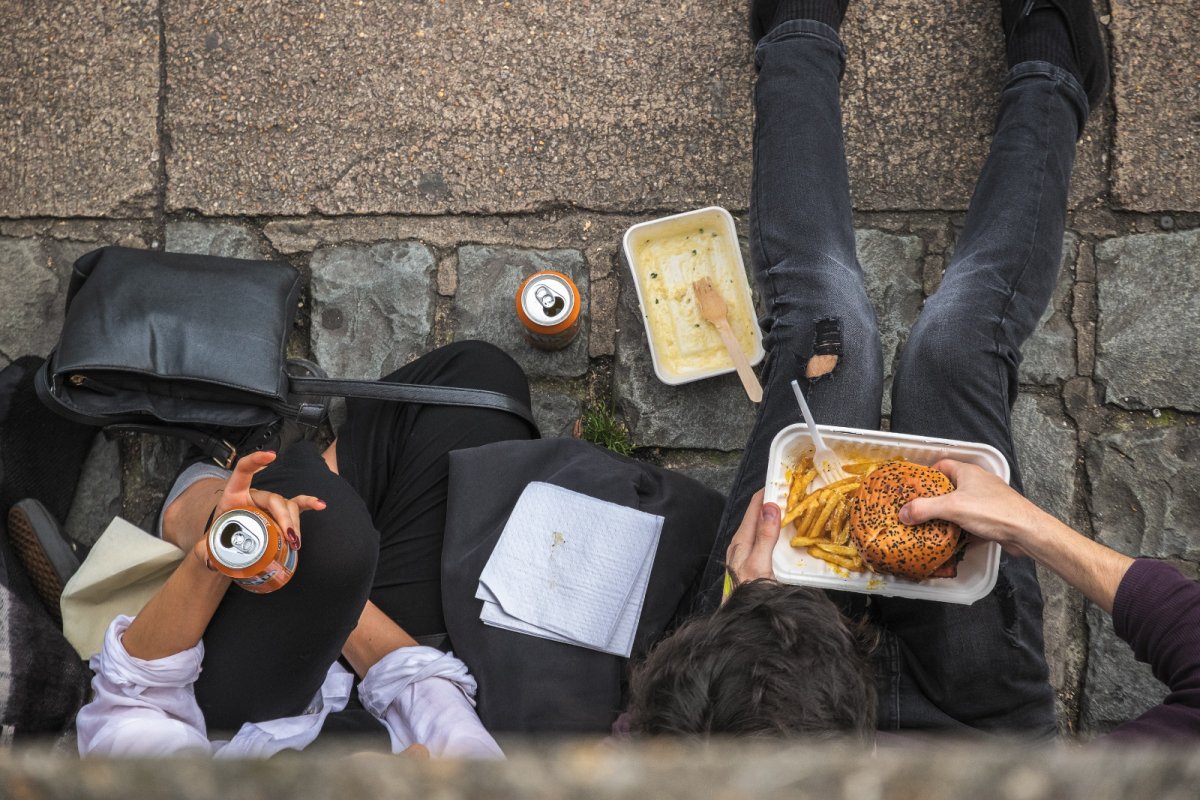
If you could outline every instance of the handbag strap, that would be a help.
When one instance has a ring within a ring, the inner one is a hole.
[[[288,375],[291,393],[306,396],[339,396],[412,403],[489,408],[508,412],[525,420],[536,433],[538,427],[528,406],[504,393],[480,389],[397,383],[378,381],[305,377]]]
[[[487,390],[362,380],[317,378],[288,375],[291,392],[298,395],[311,396],[338,396],[435,405],[489,408],[514,414],[527,422],[536,434],[538,427],[528,406],[506,394]],[[231,469],[239,455],[236,447],[228,441],[192,428],[163,424],[119,423],[107,426],[107,430],[170,436],[187,441],[225,469]],[[306,404],[288,408],[289,416],[311,424],[318,424],[321,419],[302,419],[306,413],[318,412],[322,417],[325,408]]]

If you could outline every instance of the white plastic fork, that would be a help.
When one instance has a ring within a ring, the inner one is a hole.
[[[808,428],[815,450],[813,457],[813,464],[825,486],[849,476],[844,470],[840,459],[825,443],[813,418],[812,414],[797,380],[792,380],[791,385],[802,414]]]

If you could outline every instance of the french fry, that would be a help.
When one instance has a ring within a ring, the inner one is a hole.
[[[861,485],[862,478],[858,476],[851,476],[827,485],[821,491],[836,490],[841,493],[848,494],[858,490]]]
[[[850,499],[843,497],[838,503],[836,508],[831,516],[827,525],[827,530],[831,541],[835,544],[845,544],[845,541],[838,541],[837,538],[849,513]]]
[[[822,536],[815,524],[821,513],[823,507],[818,497],[818,502],[811,505],[805,513],[797,522],[795,531],[797,536],[814,538]]]
[[[795,520],[800,518],[804,513],[812,508],[819,506],[821,496],[824,490],[819,490],[809,495],[797,506],[786,513],[780,525],[785,526]]]
[[[816,546],[812,546],[806,549],[810,555],[837,566],[850,571],[861,571],[863,567],[862,559],[857,557],[852,558],[824,551]]]
[[[850,515],[847,514],[836,534],[832,537],[835,542],[841,544],[846,544],[849,540],[850,536],[849,532],[850,520]]]
[[[849,521],[855,500],[854,496],[861,486],[866,474],[887,461],[864,460],[842,464],[849,476],[816,490],[810,490],[817,473],[809,456],[804,456],[796,466],[792,474],[785,513],[781,525],[794,524],[794,533],[790,541],[792,547],[804,550],[810,555],[842,569],[853,571],[866,570],[867,566],[850,540]]]
[[[836,504],[827,499],[823,504],[821,513],[813,524],[812,530],[814,534],[819,534],[824,531],[832,513],[836,509]]]
[[[816,476],[816,470],[811,468],[802,472],[798,467],[792,482],[787,501],[787,510],[791,510],[800,503],[804,499],[807,488]]]
[[[812,545],[825,552],[854,558],[858,558],[858,551],[854,546],[848,545],[838,545],[823,541],[819,541]]]

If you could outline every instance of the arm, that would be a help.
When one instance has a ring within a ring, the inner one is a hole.
[[[957,524],[979,538],[997,542],[1014,554],[1027,555],[1054,572],[1110,614],[1118,586],[1134,560],[1078,533],[1039,508],[1010,487],[1002,479],[976,466],[948,459],[933,465],[948,476],[956,486],[956,490],[946,495],[913,500],[900,510],[900,520],[912,526],[933,519],[943,519]]]
[[[101,651],[91,659],[93,699],[78,712],[76,725],[80,756],[164,756],[190,751],[211,752],[204,720],[192,690],[192,685],[198,677],[203,656],[202,644],[159,660],[148,661],[131,656],[122,644],[122,638],[131,622],[128,616],[119,616],[108,628]]]
[[[901,521],[911,525],[939,517],[956,523],[978,537],[999,542],[1008,550],[1028,555],[1057,574],[1113,616],[1114,631],[1132,647],[1137,660],[1150,664],[1156,677],[1171,690],[1163,703],[1117,729],[1109,739],[1175,739],[1200,737],[1200,587],[1167,564],[1143,559],[1135,560],[1091,540],[1069,528],[1011,489],[999,478],[973,466],[946,459],[934,466],[950,476],[957,489],[940,497],[914,500],[901,510]]]
[[[421,744],[435,757],[472,758],[503,758],[503,753],[481,723],[474,709],[475,682],[460,659],[432,648],[421,646],[398,625],[368,600],[357,626],[347,641],[343,654],[362,678],[359,691],[364,706],[388,727],[395,753]]]
[[[218,515],[233,507],[260,505],[298,539],[299,515],[303,510],[324,509],[324,503],[312,497],[300,496],[289,501],[275,494],[250,489],[253,476],[275,460],[275,453],[259,452],[241,458],[227,482],[223,482],[212,509],[204,510],[209,501],[199,502],[214,479],[200,480],[172,504],[179,516],[165,515],[164,538],[170,528],[176,542],[190,540],[190,554],[139,614],[124,634],[124,646],[130,655],[145,660],[162,658],[194,647],[200,640],[230,583],[228,577],[207,567],[207,544],[204,537],[204,520],[194,523],[202,512],[206,519],[210,511]]]

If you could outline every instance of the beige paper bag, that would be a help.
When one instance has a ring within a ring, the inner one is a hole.
[[[107,628],[115,617],[122,614],[135,616],[163,584],[185,555],[183,551],[118,517],[109,524],[80,567],[65,586],[61,600],[64,634],[83,659],[87,659],[100,651]]]

